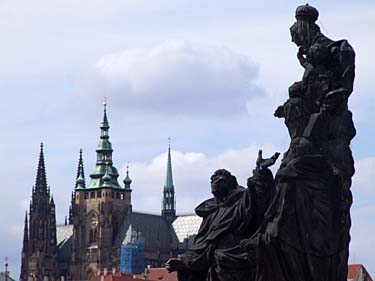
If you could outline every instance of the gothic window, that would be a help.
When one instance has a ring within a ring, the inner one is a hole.
[[[100,195],[102,195],[100,190],[99,192],[98,190],[97,194],[97,198],[101,198],[102,196]]]
[[[85,192],[84,197],[84,199],[88,199],[89,197],[89,193],[87,192]]]
[[[91,200],[93,198],[95,198],[95,192],[91,192],[90,195]]]

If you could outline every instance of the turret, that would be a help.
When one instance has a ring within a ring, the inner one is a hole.
[[[129,165],[127,165],[126,176],[124,180],[123,181],[125,188],[126,191],[131,191],[129,192],[133,191],[131,189],[131,185],[132,181],[130,177],[129,176]]]

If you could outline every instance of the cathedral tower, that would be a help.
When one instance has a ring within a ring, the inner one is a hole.
[[[170,140],[169,138],[168,154],[167,163],[166,178],[163,191],[162,212],[162,216],[166,218],[167,221],[171,224],[174,220],[176,218],[175,201],[175,192],[173,183],[172,168],[171,154],[170,145]]]
[[[33,187],[29,213],[30,217],[28,222],[27,213],[25,219],[24,234],[22,254],[22,260],[20,280],[22,281],[31,280],[42,281],[55,280],[57,273],[56,252],[57,248],[56,243],[56,224],[55,205],[53,199],[50,195],[50,190],[47,184],[45,165],[44,159],[43,144],[41,144],[39,160],[37,171],[35,186]]]
[[[119,267],[119,246],[116,242],[116,237],[127,214],[131,209],[131,193],[130,184],[127,179],[124,187],[120,186],[118,182],[119,175],[117,170],[113,165],[112,155],[113,151],[111,142],[109,140],[109,124],[107,116],[107,105],[105,101],[103,120],[100,127],[101,131],[100,139],[96,151],[96,164],[90,175],[90,180],[87,187],[85,181],[82,154],[80,154],[75,190],[72,196],[71,219],[74,225],[73,230],[73,254],[71,272],[72,280],[86,280],[97,273],[99,270],[110,269]]]

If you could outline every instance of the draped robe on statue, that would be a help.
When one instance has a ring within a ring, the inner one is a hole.
[[[187,252],[180,256],[187,270],[178,272],[179,280],[200,281],[206,280],[213,281],[247,281],[252,280],[255,276],[255,267],[254,258],[251,253],[243,250],[240,246],[240,241],[248,237],[255,232],[258,223],[263,216],[264,210],[265,201],[269,200],[270,196],[274,188],[272,173],[267,169],[255,171],[253,177],[248,180],[248,189],[239,186],[232,191],[223,202],[219,202],[214,198],[209,199],[201,203],[195,210],[196,214],[203,218],[199,231],[195,238],[192,248]]]
[[[340,187],[337,183],[337,178],[332,171],[324,157],[316,155],[317,156],[300,156],[289,162],[286,167],[280,169],[277,175],[278,185],[278,192],[266,215],[266,223],[258,234],[259,242],[257,250],[257,281],[292,281],[296,280],[327,281],[338,280],[339,272],[341,245],[341,225],[340,206],[337,195]]]

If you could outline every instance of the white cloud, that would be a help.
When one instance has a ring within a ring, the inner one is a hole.
[[[272,145],[266,144],[261,147],[253,145],[246,148],[236,150],[232,149],[226,151],[216,156],[210,157],[202,153],[190,152],[185,153],[177,151],[172,151],[172,160],[174,183],[176,191],[177,213],[192,213],[196,205],[205,199],[211,197],[210,190],[210,177],[215,170],[222,168],[229,170],[232,174],[236,176],[240,185],[246,185],[247,178],[252,175],[252,171],[254,168],[258,150],[262,148],[264,157],[269,157],[278,150]],[[132,163],[130,175],[133,180],[132,186],[133,192],[132,196],[134,209],[149,212],[160,213],[160,204],[162,197],[162,192],[166,171],[167,154],[164,153],[157,156],[149,162],[145,163]]]
[[[226,116],[246,113],[246,101],[264,93],[255,83],[258,71],[256,64],[248,57],[225,47],[217,46],[209,46],[183,41],[173,40],[148,49],[126,49],[125,51],[104,56],[97,61],[93,75],[88,77],[87,83],[90,84],[81,93],[84,97],[92,99],[92,95],[96,95],[99,100],[105,94],[111,99],[114,106],[126,112],[147,112],[151,114],[206,115]]]
[[[364,158],[356,161],[355,164],[356,172],[353,178],[353,191],[358,192],[363,192],[367,193],[371,192],[371,193],[375,194],[375,189],[373,177],[375,169],[375,157],[367,157],[369,158]]]

